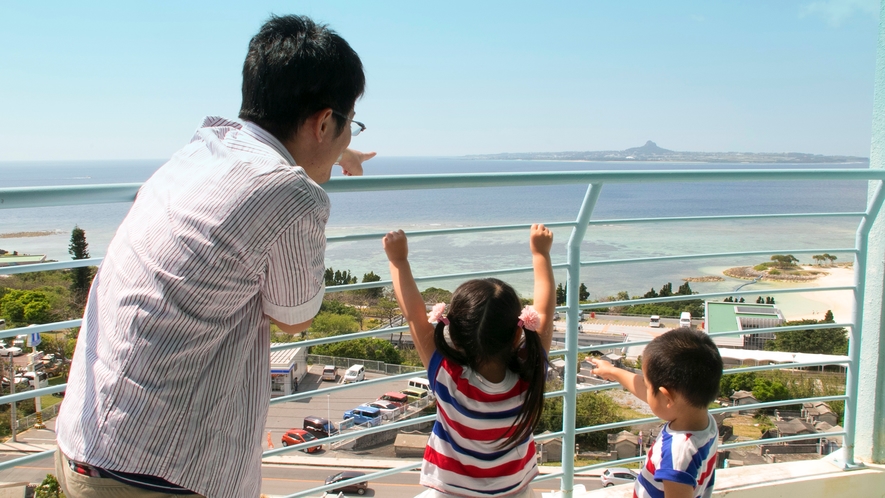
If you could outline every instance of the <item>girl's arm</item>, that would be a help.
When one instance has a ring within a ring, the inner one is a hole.
[[[643,376],[614,366],[610,362],[599,359],[588,360],[594,365],[593,373],[598,376],[606,380],[618,382],[626,389],[642,401],[647,402],[647,391]]]
[[[434,335],[434,326],[428,322],[426,307],[425,303],[414,280],[408,260],[408,252],[407,239],[402,229],[388,233],[383,239],[383,246],[388,258],[395,295],[404,317],[408,323],[410,328],[413,342],[425,367],[427,367],[435,350]]]
[[[555,285],[550,254],[553,238],[552,232],[542,224],[535,224],[531,226],[530,239],[530,246],[532,254],[534,273],[534,307],[540,317],[540,324],[538,332],[544,350],[549,353],[552,341],[553,331],[553,321],[555,305]]]

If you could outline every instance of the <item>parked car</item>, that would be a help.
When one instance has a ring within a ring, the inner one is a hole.
[[[649,323],[649,327],[658,328],[662,326],[661,319],[662,318],[658,315],[651,315]]]
[[[335,381],[337,378],[337,368],[333,365],[326,365],[323,370],[322,377],[321,377],[323,381]]]
[[[426,390],[418,388],[411,387],[404,389],[400,392],[408,397],[408,402],[411,403],[427,397],[428,393]]]
[[[17,389],[25,389],[31,385],[29,379],[26,378],[19,375],[15,375],[14,379]],[[3,377],[1,382],[3,387],[9,387],[9,380],[7,377]]]
[[[423,389],[430,393],[432,392],[428,379],[421,377],[416,377],[408,379],[408,387],[411,387]]]
[[[686,311],[682,312],[680,317],[679,324],[680,327],[691,327],[691,316],[690,312]]]
[[[17,346],[6,346],[0,345],[0,356],[19,356],[23,354],[23,350]]]
[[[333,493],[343,492],[344,493],[356,493],[363,496],[368,488],[366,480],[361,482],[351,483],[329,490]],[[356,471],[344,471],[326,478],[325,483],[327,485],[336,483],[365,476],[365,473]]]
[[[350,366],[345,373],[343,380],[345,384],[350,383],[363,381],[365,377],[365,367],[360,364]]]
[[[622,484],[633,484],[637,477],[633,470],[621,467],[617,467],[613,468],[608,468],[604,470],[600,476],[600,478],[604,487],[609,487]]]
[[[314,434],[303,429],[296,429],[289,429],[281,438],[283,447],[314,441],[318,439]],[[311,453],[321,449],[322,445],[318,445],[302,449],[307,453]]]
[[[380,425],[382,420],[381,416],[381,412],[378,408],[366,405],[361,405],[351,410],[345,411],[343,415],[343,419],[353,419],[355,424],[360,425],[365,425],[369,427]]]
[[[378,398],[378,401],[386,401],[391,403],[395,405],[399,408],[401,413],[405,413],[406,409],[406,405],[408,404],[409,400],[407,395],[403,393],[399,392],[388,392]]]
[[[318,438],[323,438],[338,434],[338,431],[332,422],[324,418],[316,416],[308,416],[303,419],[303,428]]]
[[[380,401],[376,400],[365,405],[367,406],[374,407],[380,410],[382,420],[392,420],[402,413],[402,405],[398,405],[388,401]]]

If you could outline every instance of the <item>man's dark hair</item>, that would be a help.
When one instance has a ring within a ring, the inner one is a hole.
[[[654,339],[644,350],[642,359],[645,367],[645,380],[656,390],[661,386],[682,396],[691,405],[700,408],[705,408],[718,397],[723,367],[723,363],[717,347],[706,333],[686,327],[671,330]]]
[[[242,102],[239,118],[257,123],[285,144],[311,115],[327,107],[346,115],[364,91],[365,78],[361,61],[356,53],[345,40],[325,25],[318,25],[306,16],[272,16],[251,40],[243,69]],[[335,115],[339,135],[347,123],[344,117]]]

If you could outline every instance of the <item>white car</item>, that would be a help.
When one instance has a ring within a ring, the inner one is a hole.
[[[402,412],[402,408],[388,401],[381,400],[377,400],[366,404],[372,407],[378,408],[381,412],[382,420],[393,420],[398,415]]]
[[[617,467],[613,468],[606,468],[600,476],[600,478],[604,487],[609,487],[622,484],[633,484],[637,477],[633,470],[621,467]]]
[[[651,315],[649,323],[649,327],[656,328],[658,328],[662,326],[661,319],[659,315]]]
[[[19,356],[24,353],[21,348],[16,346],[0,346],[0,356]]]

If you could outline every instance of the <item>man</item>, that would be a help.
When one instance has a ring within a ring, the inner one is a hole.
[[[332,31],[302,16],[272,17],[251,41],[243,70],[241,122],[208,117],[189,144],[180,150],[145,183],[111,244],[91,288],[69,380],[67,395],[57,421],[57,472],[68,497],[197,495],[238,498],[259,495],[261,443],[270,395],[269,322],[274,322],[285,332],[297,333],[308,328],[322,301],[325,241],[324,230],[329,213],[329,199],[319,185],[329,179],[333,165],[339,160],[348,175],[362,174],[361,162],[374,156],[345,149],[364,126],[353,120],[355,100],[363,94],[365,81],[361,61],[345,40]]]

